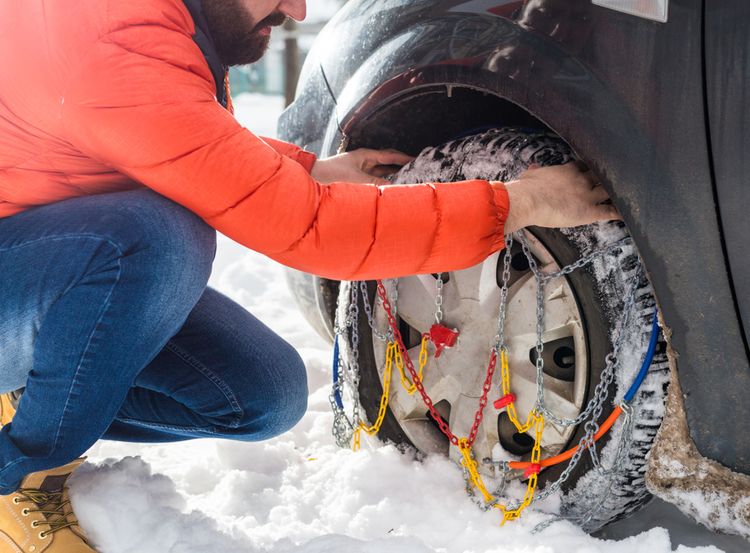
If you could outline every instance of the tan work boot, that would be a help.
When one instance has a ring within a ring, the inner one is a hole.
[[[10,495],[0,496],[0,553],[96,553],[89,543],[83,530],[79,526],[68,497],[68,489],[64,485],[70,475],[85,459],[81,458],[59,468],[31,473],[24,478],[18,491]]]
[[[10,422],[15,414],[17,402],[20,398],[20,394],[16,398],[15,392],[6,393],[0,394],[0,428]]]

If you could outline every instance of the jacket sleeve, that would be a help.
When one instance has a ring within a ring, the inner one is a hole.
[[[266,137],[259,137],[270,146],[278,153],[295,161],[304,167],[308,173],[311,173],[313,167],[318,157],[313,153],[305,150],[293,144],[283,141]]]
[[[479,180],[456,183],[384,186],[343,182],[321,185],[309,176],[309,154],[281,155],[272,145],[249,132],[215,101],[213,77],[188,31],[177,26],[153,25],[121,26],[102,36],[72,72],[61,100],[60,115],[66,138],[75,148],[195,212],[211,226],[240,243],[288,266],[330,278],[345,280],[382,278],[459,269],[478,263],[503,246],[503,227],[509,207],[506,189]]]

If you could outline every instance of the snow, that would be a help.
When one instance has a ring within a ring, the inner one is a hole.
[[[276,137],[276,118],[284,107],[284,100],[283,96],[268,95],[256,93],[243,93],[232,98],[235,112],[235,117],[241,124],[249,129],[255,134],[261,136],[272,137]]]
[[[287,289],[282,267],[222,237],[211,284],[235,299],[298,348],[307,366],[310,384],[309,411],[297,427],[272,441],[249,443],[207,439],[152,445],[100,442],[88,452],[89,459],[71,479],[71,498],[82,525],[102,553],[204,553],[208,551],[255,553],[471,553],[593,553],[670,552],[672,548],[668,531],[659,527],[620,541],[596,540],[568,522],[556,522],[538,535],[531,530],[548,516],[530,508],[520,520],[500,527],[497,513],[480,511],[466,495],[461,472],[447,459],[432,456],[419,463],[391,446],[381,446],[365,438],[362,452],[356,453],[335,448],[330,432],[332,416],[328,405],[331,348],[306,325]],[[252,128],[273,135],[273,119],[281,107],[281,100],[250,96],[234,99],[239,119]],[[717,547],[679,548],[677,552],[718,552]]]

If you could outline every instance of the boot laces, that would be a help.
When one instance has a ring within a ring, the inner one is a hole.
[[[71,508],[70,512],[65,513],[65,507],[70,504],[70,499],[64,499],[64,490],[48,492],[39,489],[27,488],[22,488],[16,492],[23,497],[19,502],[33,502],[38,508],[28,508],[28,512],[38,512],[44,514],[46,519],[46,523],[50,526],[50,530],[42,533],[43,535],[50,534],[67,527],[77,526],[78,522]]]

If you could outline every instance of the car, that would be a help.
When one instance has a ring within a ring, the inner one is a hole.
[[[424,334],[429,332],[438,287],[445,289],[445,323],[461,332],[458,347],[429,363],[423,386],[434,394],[435,411],[428,410],[417,395],[393,385],[389,405],[379,430],[380,438],[409,445],[426,454],[444,453],[461,462],[462,454],[441,434],[439,418],[466,432],[472,424],[499,305],[503,262],[510,262],[506,333],[515,385],[535,383],[538,354],[545,356],[543,379],[551,408],[574,420],[589,406],[607,369],[606,357],[621,339],[628,368],[618,367],[603,411],[595,417],[597,428],[626,391],[651,340],[656,304],[662,321],[648,376],[634,401],[630,440],[620,430],[602,440],[601,458],[623,459],[615,476],[600,482],[606,471],[594,455],[584,455],[567,475],[563,465],[546,468],[537,475],[543,490],[564,475],[562,513],[591,532],[634,511],[656,493],[713,528],[750,536],[750,514],[732,513],[726,523],[701,504],[713,496],[716,510],[750,494],[750,438],[740,424],[750,413],[750,300],[750,261],[743,248],[750,231],[750,190],[745,181],[750,168],[750,5],[742,0],[350,0],[322,31],[305,62],[294,103],[280,117],[279,136],[323,156],[362,147],[395,148],[419,157],[398,174],[395,183],[478,178],[511,179],[532,163],[544,165],[580,159],[598,176],[625,221],[574,229],[526,229],[511,247],[473,268],[442,275],[412,275],[385,282],[382,288],[398,295],[398,324],[407,349],[416,360]],[[318,332],[333,342],[353,301],[369,301],[372,321],[361,308],[341,346],[351,362],[351,331],[356,327],[359,340],[356,357],[361,377],[356,391],[369,422],[378,418],[385,373],[387,315],[374,283],[342,283],[290,270],[288,279],[304,314]],[[473,452],[484,478],[505,477],[508,460],[530,460],[536,437],[510,425],[506,409],[488,406]],[[536,323],[533,260],[550,272],[608,246],[609,254],[562,278],[543,306],[552,319],[541,337],[530,331]],[[550,425],[542,442],[543,456],[553,456],[581,442],[585,425]],[[519,411],[530,412],[537,397],[533,388],[518,392]],[[684,445],[668,448],[678,433],[674,421],[685,420]],[[634,282],[631,319],[622,323],[630,283]],[[673,392],[664,422],[666,390],[671,379]],[[696,466],[716,477],[707,480],[695,477]],[[668,426],[670,435],[657,438],[657,430]],[[668,466],[693,467],[682,475]],[[620,249],[610,247],[626,238],[632,241]],[[486,299],[493,307],[477,309]]]

